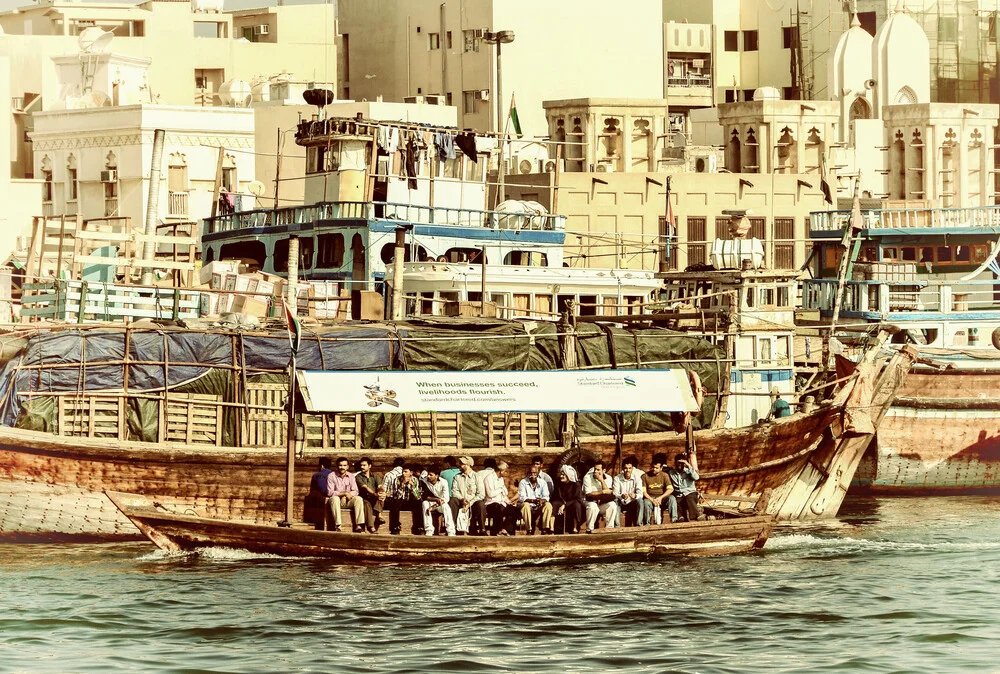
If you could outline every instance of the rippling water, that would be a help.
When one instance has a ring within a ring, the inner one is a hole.
[[[323,561],[253,556],[237,551],[189,556],[166,556],[145,545],[0,546],[0,672],[555,672],[931,672],[1000,671],[1000,498],[849,500],[839,520],[821,525],[781,527],[762,552],[742,556],[647,563],[412,568],[388,565],[372,568],[342,567]]]

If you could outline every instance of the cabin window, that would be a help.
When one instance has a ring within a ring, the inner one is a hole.
[[[789,356],[790,350],[789,345],[791,337],[786,336],[780,336],[775,339],[775,356],[778,365],[789,365]]]
[[[755,287],[750,287],[746,289],[745,298],[745,303],[747,307],[751,308],[755,306]]]
[[[380,257],[383,263],[387,265],[393,263],[395,252],[395,243],[388,243],[383,246],[380,251]],[[417,246],[416,251],[418,261],[426,261],[427,257],[426,250],[421,246]],[[404,246],[404,262],[410,262],[412,254],[412,246]]]
[[[224,244],[222,246],[219,255],[219,260],[239,260],[248,263],[248,266],[256,265],[257,268],[263,268],[267,256],[265,243],[261,241],[240,241]],[[286,242],[285,253],[287,259],[287,244]],[[210,262],[211,258],[205,261]]]
[[[301,237],[299,240],[299,265],[300,269],[308,270],[312,268],[313,264],[314,242],[313,237]]]
[[[540,314],[543,318],[547,317],[551,317],[552,313],[553,299],[552,295],[543,295],[535,295],[535,307],[536,313]]]
[[[838,246],[827,246],[823,248],[823,263],[824,269],[838,269],[843,252],[843,250]]]
[[[905,247],[900,247],[900,259],[904,262],[917,262],[917,251],[916,247],[910,246]]]
[[[956,264],[967,264],[971,262],[971,247],[967,245],[957,245],[954,249],[954,260]]]
[[[888,248],[882,248],[881,253],[881,260],[885,262],[896,262],[898,258],[897,249],[894,247],[890,247]]]
[[[481,264],[482,250],[475,248],[465,248],[456,247],[447,250],[444,256],[447,262],[456,263]]]
[[[579,300],[573,295],[557,295],[557,313],[562,314],[569,311],[569,306],[571,302],[575,303]]]
[[[920,250],[920,263],[934,263],[934,251],[933,247],[922,247]]]
[[[939,265],[946,265],[952,263],[952,249],[948,246],[938,246],[936,250],[936,260]]]
[[[869,262],[876,262],[878,259],[878,252],[876,247],[872,246],[873,247],[864,247],[862,255],[863,255],[862,260]]]
[[[770,287],[763,287],[759,289],[760,305],[763,306],[772,306],[775,304],[774,293],[774,288]]]
[[[593,316],[598,314],[597,308],[598,302],[598,297],[595,295],[581,295],[579,298],[579,309],[578,314],[582,316]]]
[[[488,155],[480,154],[478,162],[466,162],[466,180],[472,182],[482,182],[484,178],[484,174],[485,168],[488,162]]]
[[[989,245],[983,244],[977,244],[972,247],[972,253],[973,263],[980,264],[984,262],[988,259],[990,249]]]
[[[203,255],[203,264],[208,264],[215,260],[215,255],[214,248],[211,247],[207,247]]]
[[[791,290],[789,286],[779,286],[777,289],[777,306],[782,307],[787,307],[791,305]]]
[[[345,243],[343,235],[339,234],[323,234],[318,236],[318,252],[316,266],[319,268],[328,268],[338,269],[343,266],[345,249]]]
[[[526,251],[517,250],[506,253],[503,264],[509,266],[537,266],[544,267],[548,266],[547,254],[539,251]]]
[[[274,271],[279,273],[288,271],[289,238],[277,240],[274,245],[273,262],[273,267]]]
[[[772,346],[770,338],[760,337],[758,340],[758,346],[759,360],[762,365],[770,364],[772,357]]]
[[[525,293],[513,293],[513,305],[514,309],[513,314],[515,316],[528,316],[530,308],[530,295]]]
[[[420,315],[434,315],[434,307],[435,305],[433,292],[420,293]]]

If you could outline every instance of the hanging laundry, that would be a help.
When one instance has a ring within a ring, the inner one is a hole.
[[[397,152],[399,145],[399,129],[396,127],[392,127],[388,129],[387,145],[385,149],[390,154]]]
[[[377,130],[377,143],[379,148],[390,153],[389,144],[390,131],[389,127],[380,125]]]
[[[470,159],[475,163],[478,163],[478,157],[476,149],[476,137],[474,132],[468,132],[456,136],[454,141],[456,146]]]
[[[437,147],[439,156],[441,160],[450,160],[456,158],[454,143],[454,137],[450,133],[440,132],[435,135],[434,141]]]
[[[416,140],[411,138],[406,148],[405,167],[406,174],[408,179],[407,182],[409,191],[418,189],[417,179],[416,164],[419,151]]]

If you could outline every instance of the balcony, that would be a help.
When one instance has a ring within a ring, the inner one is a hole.
[[[701,74],[690,74],[682,76],[668,76],[667,81],[667,98],[671,101],[671,105],[676,105],[702,107],[710,107],[712,103],[712,82],[709,76]]]
[[[993,312],[1000,318],[1000,280],[949,281],[929,281],[925,280],[903,281],[866,280],[845,282],[840,315],[870,320],[919,319],[929,314],[958,314],[960,318],[972,311],[981,317],[983,312]],[[826,315],[832,314],[838,281],[834,279],[810,279],[803,282],[803,308],[817,310]]]
[[[978,207],[956,208],[915,208],[870,210],[862,211],[863,228],[870,234],[910,233],[915,234],[940,233],[982,233],[988,229],[1000,228],[1000,204]],[[845,227],[850,226],[851,210],[837,210],[810,213],[810,232],[813,238],[839,237]]]
[[[168,217],[174,217],[187,218],[189,213],[189,192],[170,192],[168,196]]]
[[[205,234],[211,234],[253,228],[266,228],[273,227],[295,229],[297,225],[309,224],[321,221],[341,220],[366,221],[378,220],[396,222],[403,224],[421,224],[522,231],[542,231],[565,232],[565,216],[549,214],[518,213],[437,207],[381,202],[325,202],[311,205],[274,209],[260,209],[224,215],[205,219]]]

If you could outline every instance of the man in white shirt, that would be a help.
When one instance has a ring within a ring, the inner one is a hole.
[[[439,513],[442,521],[442,525],[448,536],[454,536],[456,532],[452,511],[449,504],[450,500],[450,495],[447,481],[441,478],[438,468],[427,468],[426,475],[422,480],[423,486],[423,493],[422,510],[425,536],[434,536],[433,514]]]
[[[524,525],[526,534],[532,535],[540,525],[543,534],[552,533],[549,524],[552,517],[551,493],[546,483],[540,476],[540,468],[533,465],[530,470],[529,475],[520,481],[518,488],[518,504],[520,508],[521,519]]]
[[[548,489],[550,497],[555,493],[555,484],[552,477],[543,469],[543,458],[539,455],[535,455],[532,459],[532,468],[537,468],[539,472],[538,476],[540,480],[544,481]],[[543,521],[542,528],[549,531],[553,531],[555,527],[555,513],[553,512],[547,520]]]
[[[452,480],[450,505],[457,531],[474,535],[480,535],[484,532],[485,510],[484,500],[485,494],[480,476],[473,470],[474,460],[468,456],[464,456],[459,459],[460,473]]]
[[[647,510],[645,506],[644,493],[642,481],[642,472],[636,466],[638,459],[634,456],[630,456],[623,459],[623,469],[613,480],[613,489],[621,514],[634,526],[643,526],[648,524]]]
[[[590,471],[583,478],[583,490],[587,501],[586,510],[586,525],[587,533],[593,533],[598,517],[603,515],[607,529],[616,527],[619,512],[612,487],[613,485],[611,478],[605,474],[603,461],[598,461]]]
[[[485,503],[487,517],[492,520],[490,535],[501,535],[505,536],[514,535],[519,511],[517,507],[510,502],[507,488],[504,478],[508,465],[505,461],[499,461],[491,474],[487,472],[484,476],[483,485],[486,496]]]

